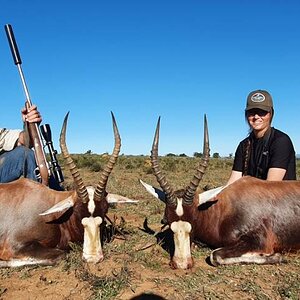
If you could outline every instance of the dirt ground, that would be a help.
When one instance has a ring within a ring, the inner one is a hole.
[[[300,299],[299,282],[300,258],[296,255],[288,255],[286,264],[271,266],[234,266],[215,268],[206,263],[205,259],[209,254],[209,249],[197,248],[193,250],[195,261],[195,267],[191,270],[172,270],[169,266],[169,256],[160,246],[148,238],[132,241],[130,234],[124,239],[122,235],[116,235],[112,242],[104,244],[105,260],[97,265],[90,265],[81,262],[80,246],[71,251],[67,258],[56,266],[42,267],[26,267],[14,269],[0,269],[0,300],[26,300],[41,299],[45,300],[60,299],[154,299],[182,300],[187,299]],[[137,232],[143,225],[144,220],[126,211],[122,211],[124,221],[130,223],[130,227]],[[156,224],[155,230],[161,225]],[[118,208],[113,211],[118,213]]]

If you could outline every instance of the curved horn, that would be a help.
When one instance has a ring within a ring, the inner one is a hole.
[[[157,125],[155,135],[153,143],[150,157],[151,159],[152,168],[156,177],[157,180],[163,190],[166,194],[166,202],[169,204],[175,204],[176,200],[172,189],[165,177],[162,173],[159,166],[158,161],[158,150],[159,136],[160,120],[160,116],[157,123]]]
[[[74,181],[76,187],[76,191],[79,198],[85,203],[89,200],[88,193],[86,188],[79,173],[78,169],[75,164],[68,151],[65,140],[66,134],[66,129],[69,112],[65,116],[60,136],[60,145],[62,154],[70,171]]]
[[[112,118],[115,143],[112,155],[110,157],[108,162],[105,167],[100,176],[100,180],[95,190],[94,197],[94,201],[100,201],[103,197],[105,193],[107,181],[110,174],[117,160],[120,151],[121,145],[121,140],[117,126],[115,118],[113,113],[111,111]]]
[[[209,138],[208,134],[207,119],[205,114],[204,116],[204,138],[203,153],[203,157],[196,171],[196,173],[193,178],[188,187],[186,188],[185,193],[183,198],[183,202],[186,204],[192,204],[195,193],[200,182],[203,176],[208,165],[210,149],[209,148]]]

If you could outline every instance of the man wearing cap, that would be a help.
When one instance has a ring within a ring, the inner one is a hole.
[[[245,112],[245,116],[250,128],[249,136],[239,143],[236,152],[232,172],[227,184],[230,184],[243,176],[248,175],[267,180],[296,180],[296,164],[295,151],[291,140],[288,135],[271,126],[272,119],[274,115],[273,103],[271,95],[266,90],[255,90],[250,93],[247,98],[247,103]]]

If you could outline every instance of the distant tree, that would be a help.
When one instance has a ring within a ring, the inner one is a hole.
[[[203,154],[199,152],[194,152],[193,156],[195,157],[202,158],[203,156]]]
[[[169,153],[165,155],[168,157],[175,157],[176,155],[172,153]]]
[[[233,153],[229,153],[229,158],[232,159],[233,157]]]
[[[92,152],[93,151],[89,150],[88,151],[87,150],[85,154],[89,154],[88,155],[92,154]]]
[[[214,154],[213,152],[213,158],[220,158],[220,157],[219,153],[215,152]]]
[[[184,153],[180,154],[179,153],[179,157],[186,157],[188,156]]]

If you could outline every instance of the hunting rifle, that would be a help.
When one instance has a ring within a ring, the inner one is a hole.
[[[57,152],[53,146],[51,131],[49,124],[42,125],[40,126],[36,123],[27,123],[27,126],[31,140],[33,145],[37,166],[37,170],[36,174],[37,178],[42,184],[49,185],[49,179],[54,180],[58,183],[58,185],[64,181],[63,175],[56,156]],[[21,66],[22,62],[14,35],[12,27],[10,24],[6,24],[5,29],[11,51],[15,65],[17,66],[22,83],[26,98],[26,108],[29,109],[32,105],[32,103]],[[48,148],[50,158],[50,162],[47,161],[46,157],[44,141]]]

